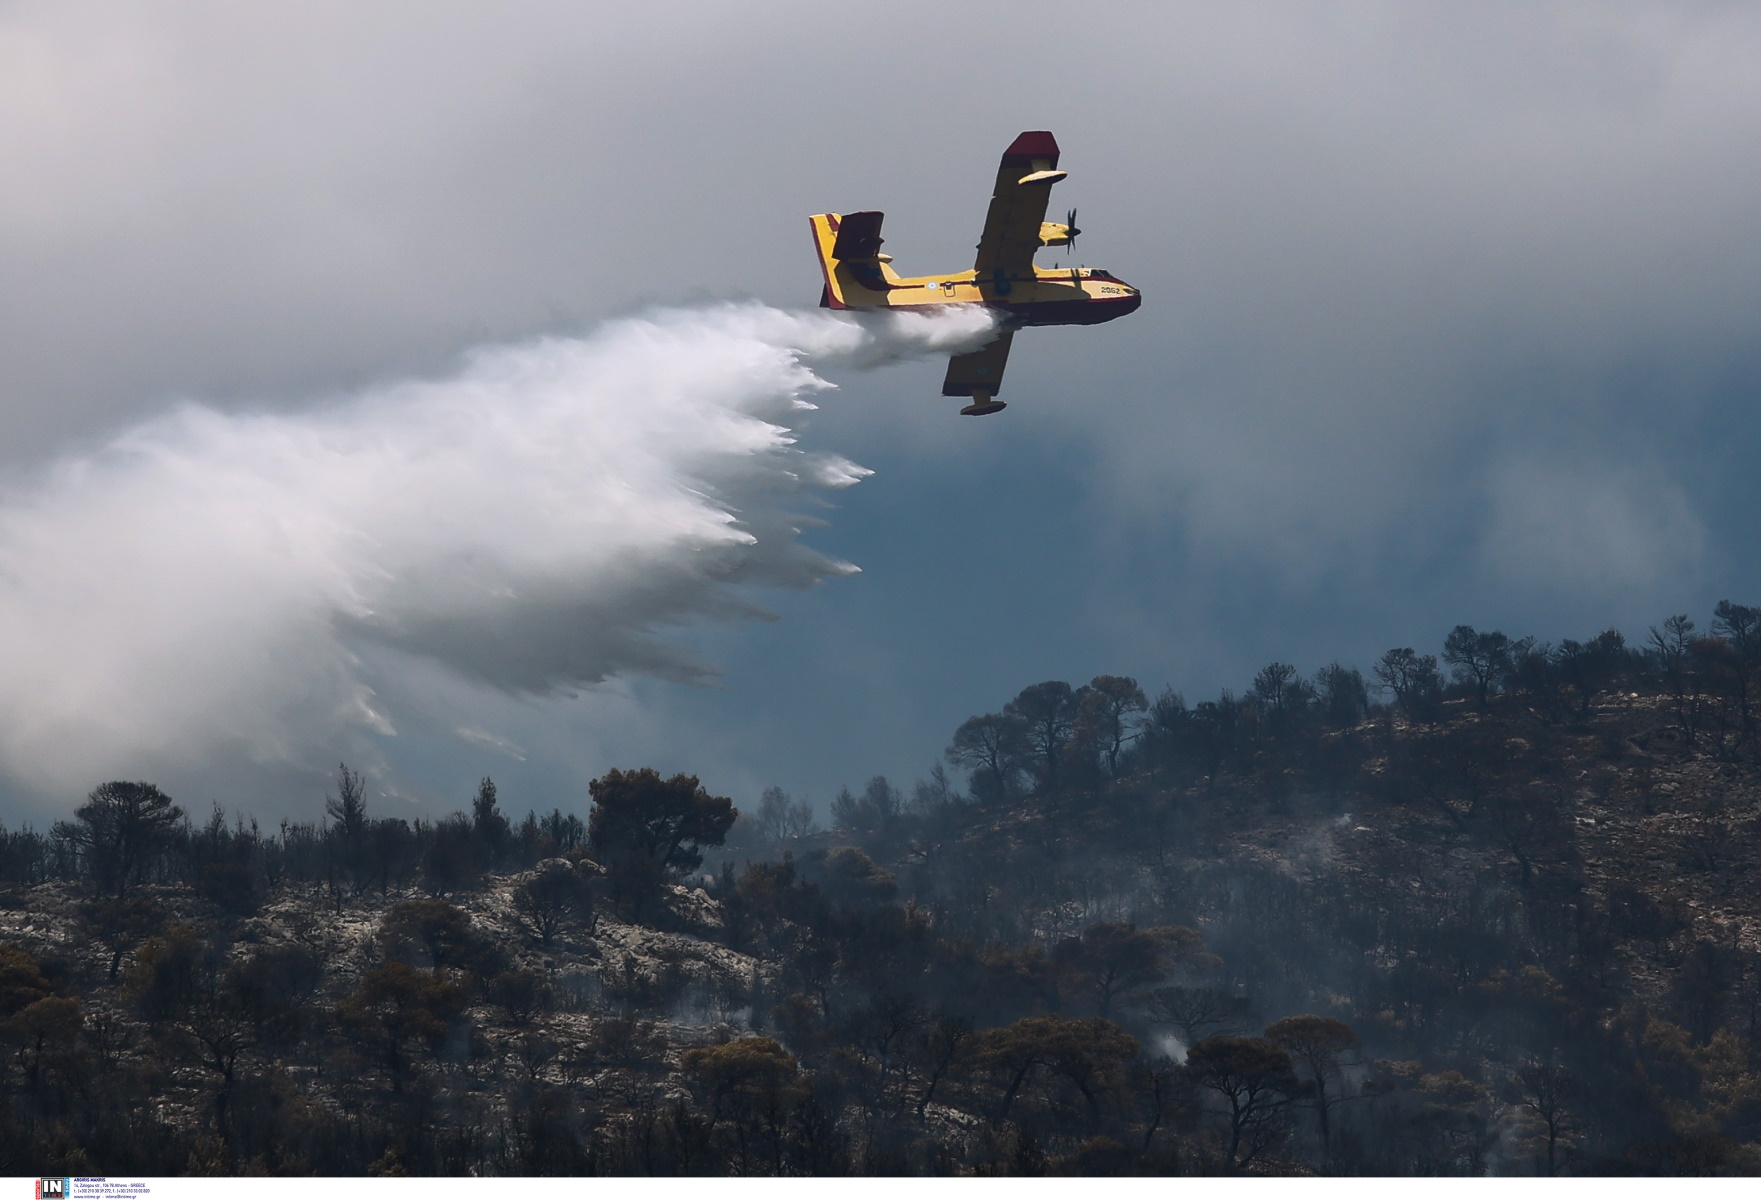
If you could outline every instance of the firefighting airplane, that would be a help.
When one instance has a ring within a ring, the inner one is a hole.
[[[891,269],[891,256],[880,252],[883,213],[818,214],[810,218],[824,279],[821,306],[833,309],[911,311],[951,304],[982,304],[1003,314],[1003,333],[980,350],[951,357],[941,394],[971,399],[960,413],[975,416],[999,412],[1006,404],[996,399],[1015,328],[1026,326],[1096,324],[1136,311],[1142,301],[1138,290],[1104,270],[1081,267],[1051,269],[1035,266],[1032,256],[1042,246],[1073,246],[1079,233],[1072,208],[1065,223],[1045,222],[1051,185],[1068,175],[1056,169],[1060,150],[1051,132],[1031,131],[1021,133],[1003,154],[973,270],[903,279]]]

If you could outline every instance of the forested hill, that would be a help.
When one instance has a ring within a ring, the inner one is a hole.
[[[1437,657],[1397,648],[1371,669],[1266,667],[1245,692],[1192,704],[1171,691],[1151,701],[1128,676],[1038,684],[954,732],[948,755],[964,788],[939,770],[904,793],[882,778],[838,797],[826,832],[803,803],[773,789],[742,815],[691,777],[617,770],[593,782],[592,807],[509,821],[487,779],[466,814],[414,825],[370,813],[362,780],[344,769],[325,822],[264,832],[219,813],[195,823],[150,783],[109,782],[52,831],[0,834],[0,1157],[8,1174],[171,1173],[1083,1173],[1756,1174],[1761,1155],[1761,610],[1724,603],[1704,631],[1673,617],[1631,645],[1616,632],[1553,646],[1457,627]]]

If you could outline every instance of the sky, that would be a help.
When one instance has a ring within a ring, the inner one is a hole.
[[[905,784],[934,766],[956,725],[1038,680],[1122,673],[1196,697],[1243,684],[1266,662],[1367,664],[1392,645],[1434,651],[1457,622],[1556,640],[1708,613],[1720,598],[1761,604],[1755,537],[1761,443],[1761,12],[1742,4],[891,4],[860,18],[793,3],[0,4],[0,630],[0,821],[46,821],[104,778],[153,778],[187,806],[312,818],[339,759],[368,771],[379,813],[444,814],[492,774],[508,809],[585,809],[585,781],[614,765],[690,771],[742,804],[773,783],[819,803],[879,772]],[[1140,312],[1102,327],[1028,330],[1016,339],[1000,415],[972,420],[937,395],[942,351],[971,328],[828,328],[805,218],[815,211],[885,210],[887,248],[907,275],[968,266],[999,152],[1024,129],[1054,130],[1065,154],[1052,208],[1081,208],[1079,258],[1143,289]]]

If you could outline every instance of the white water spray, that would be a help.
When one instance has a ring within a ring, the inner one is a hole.
[[[375,688],[372,673],[401,660],[491,689],[542,696],[632,671],[697,682],[714,670],[663,637],[669,626],[756,613],[746,586],[800,588],[856,569],[802,545],[791,508],[805,491],[848,487],[869,473],[844,457],[801,449],[789,427],[825,384],[809,365],[870,366],[898,357],[973,349],[995,332],[982,309],[865,321],[734,304],[617,321],[582,339],[552,338],[476,352],[454,378],[385,387],[301,412],[232,415],[190,403],[125,432],[95,454],[59,463],[0,503],[0,770],[33,789],[81,789],[147,762],[190,761],[224,749],[263,764],[334,763],[336,739],[349,732],[395,733],[400,717],[382,698],[411,688]]]

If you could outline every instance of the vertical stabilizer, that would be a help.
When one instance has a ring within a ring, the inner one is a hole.
[[[839,214],[820,214],[809,217],[814,237],[815,247],[824,282],[820,307],[843,309],[849,307],[844,301],[835,279],[834,258],[833,251],[841,221]]]
[[[821,306],[834,309],[882,307],[895,276],[887,265],[887,256],[880,254],[883,214],[875,211],[846,214],[820,214],[809,217],[824,280]]]

